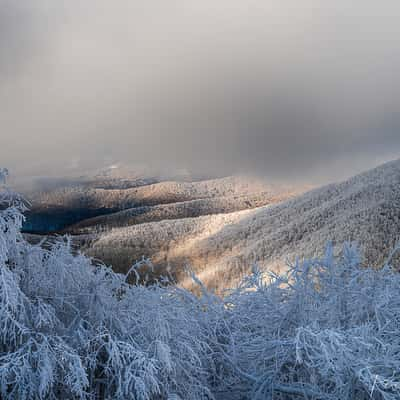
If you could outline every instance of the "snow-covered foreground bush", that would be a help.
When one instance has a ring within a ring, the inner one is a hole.
[[[22,203],[6,191],[1,196],[0,219],[0,399],[75,399],[82,398],[155,400],[168,399],[342,399],[400,399],[400,275],[386,265],[380,271],[360,267],[357,251],[349,245],[345,246],[342,258],[335,260],[329,247],[323,260],[307,260],[290,267],[286,276],[266,276],[256,271],[236,290],[221,299],[203,289],[200,297],[172,285],[132,286],[126,283],[128,277],[113,272],[103,265],[95,265],[88,257],[72,253],[68,239],[61,239],[51,245],[30,245],[20,235]]]

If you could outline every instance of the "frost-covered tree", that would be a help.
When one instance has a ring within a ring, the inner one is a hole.
[[[1,399],[31,399],[88,398],[95,394],[103,398],[128,399],[179,398],[207,398],[210,394],[207,369],[212,364],[202,326],[203,310],[200,303],[189,293],[158,285],[148,288],[144,286],[130,286],[125,275],[116,274],[103,265],[94,265],[90,259],[80,254],[73,255],[69,238],[33,245],[27,244],[20,232],[23,217],[20,199],[8,192],[2,196],[4,207],[0,214],[0,387]]]
[[[325,258],[293,263],[285,275],[275,275],[255,270],[238,287],[221,298],[210,292],[193,276],[200,296],[161,280],[150,285],[128,283],[142,280],[143,263],[134,265],[127,275],[116,273],[106,266],[72,250],[71,240],[67,237],[32,245],[26,242],[20,232],[25,206],[22,198],[3,188],[0,203],[0,399],[134,399],[143,400],[212,399],[229,400],[264,399],[295,400],[299,399],[390,400],[400,399],[400,275],[390,267],[390,258],[380,270],[362,266],[357,248],[345,244],[341,257],[335,259],[331,245],[327,248]]]

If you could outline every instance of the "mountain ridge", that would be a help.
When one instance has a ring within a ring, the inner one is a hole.
[[[250,270],[252,260],[264,268],[271,268],[277,271],[284,269],[286,260],[297,255],[304,257],[315,256],[330,241],[337,245],[348,240],[369,244],[363,249],[366,263],[371,260],[378,263],[382,261],[382,257],[393,248],[400,234],[400,160],[395,160],[336,184],[330,184],[277,204],[229,214],[195,218],[191,219],[155,222],[133,227],[115,228],[95,239],[86,251],[91,255],[104,257],[108,247],[113,247],[113,251],[126,260],[139,258],[141,249],[147,248],[156,263],[173,266],[179,275],[183,264],[189,264],[206,284],[220,290],[237,282],[242,274]],[[112,257],[106,257],[106,261],[116,265]],[[207,235],[207,226],[214,226]]]

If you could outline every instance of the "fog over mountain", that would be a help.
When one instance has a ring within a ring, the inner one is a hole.
[[[189,169],[198,173],[219,174],[254,172],[274,178],[325,181],[345,177],[396,156],[400,149],[399,91],[395,89],[400,65],[399,19],[400,5],[394,1],[344,1],[326,2],[319,0],[288,1],[234,0],[114,1],[0,0],[0,160],[18,175],[66,173],[122,162],[150,165],[161,170]]]

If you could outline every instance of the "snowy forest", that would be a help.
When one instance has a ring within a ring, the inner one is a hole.
[[[3,185],[1,193],[0,222],[0,399],[136,399],[140,400],[183,399],[293,399],[392,400],[400,398],[400,295],[400,275],[390,265],[397,248],[387,258],[387,262],[379,269],[363,266],[357,247],[345,243],[340,257],[335,257],[332,246],[328,244],[323,258],[294,262],[281,276],[256,268],[236,288],[219,297],[205,288],[195,275],[187,271],[198,288],[199,295],[177,286],[166,276],[149,285],[140,275],[141,263],[134,264],[127,274],[120,274],[72,249],[70,237],[62,237],[51,243],[28,244],[20,232],[27,206],[23,198]]]

